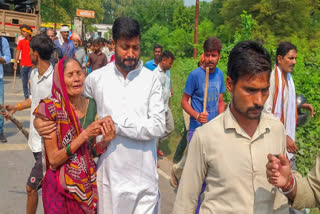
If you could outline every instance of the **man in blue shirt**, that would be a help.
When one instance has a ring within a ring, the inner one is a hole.
[[[223,72],[218,68],[216,66],[221,57],[220,53],[222,46],[221,42],[218,38],[214,37],[210,37],[205,41],[204,46],[204,66],[200,66],[191,72],[188,77],[185,88],[181,103],[182,107],[190,116],[190,126],[188,135],[189,143],[196,128],[216,117],[220,113],[224,111],[223,94],[225,91]],[[203,106],[205,89],[206,71],[207,66],[209,69],[208,96],[207,99],[207,107],[204,111]],[[189,99],[191,99],[191,104],[189,103]]]
[[[4,83],[3,79],[4,73],[4,68],[3,64],[9,63],[11,60],[11,55],[9,46],[8,42],[6,38],[0,36],[0,104],[3,105],[4,103]],[[3,130],[4,120],[2,115],[0,115],[0,142],[3,143],[7,142],[7,140],[3,133]]]
[[[145,63],[145,67],[152,71],[157,67],[161,60],[162,50],[163,47],[159,44],[155,44],[154,47],[154,52],[153,50],[154,58],[154,59],[149,61]]]
[[[63,39],[63,41],[59,41],[59,37],[54,43],[55,47],[59,47],[61,49],[63,56],[72,57],[74,57],[75,53],[75,48],[74,44],[72,40],[68,39],[69,35],[69,31],[70,31],[69,27],[66,25],[62,25],[61,30],[60,28],[60,33]]]
[[[190,142],[196,128],[208,122],[224,111],[225,107],[223,100],[223,94],[225,91],[225,87],[223,73],[220,69],[216,67],[221,57],[220,52],[222,48],[221,41],[215,37],[209,37],[204,43],[204,63],[190,73],[187,79],[181,103],[181,105],[185,112],[190,115],[190,122],[188,134],[188,142]],[[177,187],[178,185],[178,180],[180,179],[185,162],[185,157],[178,163],[173,165],[170,182],[172,186]],[[206,73],[206,68],[209,68],[208,92],[207,101],[207,106],[205,110],[203,108],[204,95],[205,91]],[[196,213],[198,213],[200,204],[199,202]],[[205,187],[205,182],[202,189],[203,191]],[[188,102],[190,98],[192,102]]]

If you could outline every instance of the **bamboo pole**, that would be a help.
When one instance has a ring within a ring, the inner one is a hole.
[[[203,113],[207,112],[206,111],[207,103],[208,89],[209,73],[209,67],[206,67],[206,76],[205,89],[204,94],[203,109]]]
[[[19,121],[12,115],[9,116],[10,121],[14,123],[17,127],[23,134],[28,140],[29,134],[29,133],[23,126],[20,121]],[[5,108],[0,104],[0,111],[1,113],[5,113],[7,112]]]
[[[14,75],[13,84],[12,88],[15,88],[16,84],[16,69],[14,69]]]

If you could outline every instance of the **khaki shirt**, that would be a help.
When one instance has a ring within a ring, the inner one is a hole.
[[[184,168],[174,207],[173,213],[178,214],[194,214],[203,181],[205,180],[207,184],[203,197],[203,201],[200,210],[200,214],[215,213],[263,214],[282,213],[288,213],[288,202],[286,198],[276,191],[274,187],[268,183],[266,176],[266,170],[267,156],[269,153],[276,154],[280,153],[285,154],[286,150],[286,140],[284,128],[281,122],[269,114],[263,113],[259,124],[252,138],[248,136],[244,130],[239,125],[228,107],[225,112],[206,124],[196,129],[189,147],[185,168]]]
[[[319,207],[320,201],[320,153],[319,153],[316,159],[315,165],[312,170],[308,173],[307,177],[302,177],[299,173],[295,172],[294,174],[296,179],[297,190],[295,199],[292,205],[294,208],[299,209],[318,207]]]

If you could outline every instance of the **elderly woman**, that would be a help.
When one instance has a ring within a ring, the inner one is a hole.
[[[52,97],[41,101],[34,113],[39,117],[56,122],[56,131],[50,134],[50,138],[45,138],[45,150],[47,166],[45,176],[43,180],[42,190],[44,209],[45,213],[96,213],[97,196],[96,175],[96,166],[93,157],[93,150],[98,154],[104,152],[110,142],[115,136],[115,128],[110,116],[94,122],[95,114],[91,111],[96,109],[94,101],[82,97],[85,75],[78,61],[72,58],[67,58],[61,60],[57,66],[53,76]],[[103,140],[90,146],[88,140],[95,137],[100,134],[103,134]]]

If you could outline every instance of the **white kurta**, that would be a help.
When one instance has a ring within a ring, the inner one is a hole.
[[[125,80],[122,75],[116,68],[115,64],[111,63],[89,74],[85,82],[85,90],[84,95],[94,98],[97,104],[97,108],[98,120],[107,115],[111,115],[116,125],[116,137],[110,144],[107,150],[99,159],[98,163],[97,176],[98,194],[99,198],[98,207],[98,213],[103,214],[122,214],[126,213],[143,214],[152,214],[158,212],[158,205],[160,198],[158,187],[158,183],[156,145],[156,139],[164,134],[165,128],[165,117],[163,101],[161,97],[162,93],[160,83],[153,73],[142,66],[140,61],[138,69],[131,71]]]

